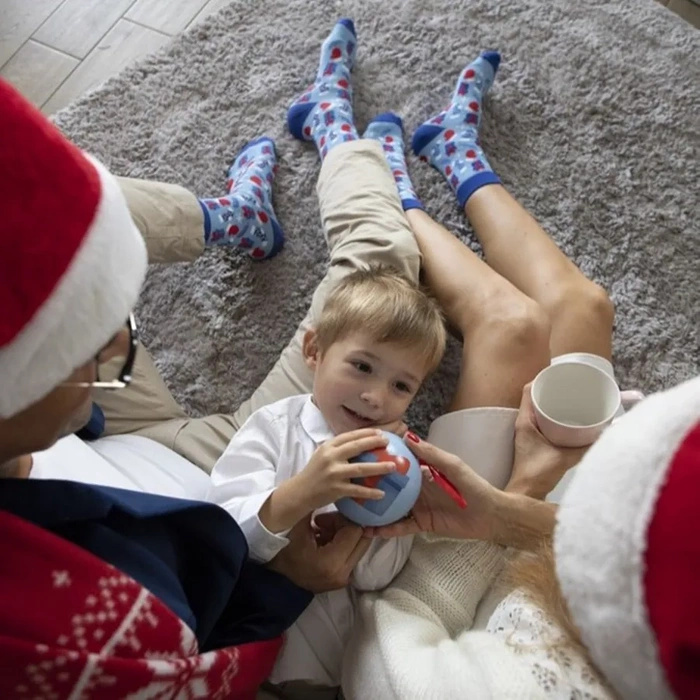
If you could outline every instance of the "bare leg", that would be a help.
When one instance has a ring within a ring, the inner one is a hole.
[[[547,314],[551,327],[550,347],[552,356],[573,352],[589,352],[611,359],[614,312],[612,303],[604,290],[584,276],[572,261],[568,259],[529,213],[500,185],[489,185],[480,188],[467,200],[464,210],[482,244],[488,264],[523,293],[538,303]]]
[[[448,411],[486,406],[518,407],[523,386],[549,363],[549,325],[545,315],[535,302],[494,271],[444,228],[419,209],[410,209],[406,213],[422,253],[425,281],[443,308],[450,323],[460,330],[464,340],[460,380]]]
[[[480,106],[494,79],[500,63],[500,55],[494,51],[486,51],[466,67],[459,76],[448,108],[419,126],[412,137],[413,150],[439,171],[448,181],[483,245],[487,261],[491,267],[544,309],[552,326],[551,345],[552,356],[575,351],[594,353],[610,359],[613,310],[610,301],[602,289],[585,278],[572,262],[567,259],[537,223],[498,182],[481,147],[478,136],[483,111]]]

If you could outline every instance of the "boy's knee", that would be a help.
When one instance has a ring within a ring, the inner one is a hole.
[[[388,232],[380,237],[378,236],[373,243],[371,250],[362,256],[362,266],[379,265],[386,265],[398,271],[411,281],[417,283],[419,279],[421,256],[417,242],[412,232],[407,227],[406,230],[399,229]]]
[[[390,264],[401,272],[409,279],[414,282],[418,282],[419,278],[421,263],[421,254],[416,240],[412,232],[408,231],[402,231],[391,241],[391,249],[388,253],[394,262]]]

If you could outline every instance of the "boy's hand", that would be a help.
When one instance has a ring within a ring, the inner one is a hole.
[[[350,459],[370,450],[386,447],[387,441],[376,428],[357,430],[339,435],[317,448],[304,470],[278,487],[263,505],[259,513],[260,522],[273,533],[287,530],[315,510],[330,504],[343,497],[377,500],[383,498],[384,492],[380,489],[353,483],[350,479],[385,475],[396,470],[394,462],[349,463]]]
[[[366,451],[386,447],[388,443],[377,429],[362,429],[339,435],[320,446],[315,452],[305,469],[295,477],[301,490],[300,497],[314,510],[330,504],[343,497],[379,500],[385,495],[382,490],[353,483],[350,479],[384,475],[396,470],[393,462],[359,463],[352,463],[348,461]]]

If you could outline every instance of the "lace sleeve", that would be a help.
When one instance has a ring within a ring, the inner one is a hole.
[[[502,637],[511,650],[530,668],[532,675],[546,696],[576,700],[610,700],[614,697],[601,680],[597,672],[587,659],[569,643],[565,634],[543,610],[533,604],[523,590],[516,590],[503,599],[490,618],[487,628],[488,633]]]

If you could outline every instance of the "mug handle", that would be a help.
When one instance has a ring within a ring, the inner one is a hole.
[[[639,402],[645,399],[644,393],[638,390],[626,390],[620,392],[621,396],[621,402],[624,410],[627,412]]]

